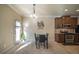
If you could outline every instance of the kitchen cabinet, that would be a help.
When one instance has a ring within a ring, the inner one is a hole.
[[[77,23],[77,17],[64,16],[58,18],[57,16],[55,19],[55,28],[57,29],[61,28],[66,28],[64,27],[65,24],[65,26],[68,25],[69,25],[69,27],[65,27],[68,28],[75,28],[75,26]]]
[[[64,41],[64,34],[62,33],[57,34],[59,33],[55,33],[55,41],[59,43],[63,43]]]
[[[59,43],[66,44],[79,44],[79,33],[55,33],[55,41]]]
[[[77,17],[72,17],[68,15],[64,16],[58,17],[55,18],[55,41],[59,43],[64,43],[64,33],[75,33],[75,42],[78,42],[79,40],[79,36],[78,38],[79,34],[76,34],[75,32],[75,28],[77,24]]]

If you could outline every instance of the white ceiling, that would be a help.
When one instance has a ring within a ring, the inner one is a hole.
[[[38,17],[42,16],[40,17],[49,16],[59,16],[66,15],[79,16],[79,11],[75,11],[78,9],[79,9],[79,5],[77,4],[36,4],[35,8],[35,12]],[[28,16],[32,14],[33,14],[33,5],[31,4],[14,4],[12,5],[8,5],[11,7],[15,10],[20,14],[27,17]],[[65,11],[65,9],[68,9],[68,11]]]

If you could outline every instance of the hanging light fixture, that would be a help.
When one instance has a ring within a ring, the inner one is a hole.
[[[33,12],[35,15],[35,8],[36,4],[33,4]]]
[[[35,12],[36,12],[35,8],[36,4],[33,4],[33,14],[30,16],[34,19],[38,18],[37,17]]]

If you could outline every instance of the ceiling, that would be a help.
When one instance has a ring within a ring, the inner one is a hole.
[[[38,17],[43,17],[47,16],[45,17],[50,16],[59,16],[66,15],[79,16],[79,11],[78,8],[79,10],[79,5],[77,4],[36,4],[35,8],[35,12]],[[26,17],[32,15],[33,13],[33,4],[15,4],[11,5],[8,5],[15,10],[17,12],[22,15]],[[78,11],[76,11],[77,9]]]

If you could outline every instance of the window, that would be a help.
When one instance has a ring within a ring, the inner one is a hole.
[[[21,25],[20,21],[17,21],[16,19],[16,43],[19,43],[21,41],[20,38],[21,29]]]

